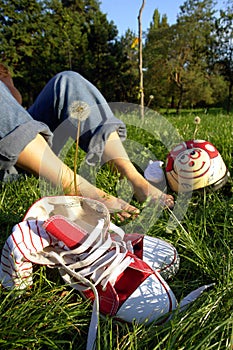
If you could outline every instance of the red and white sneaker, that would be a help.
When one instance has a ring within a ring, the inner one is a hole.
[[[174,276],[177,272],[179,268],[180,259],[176,248],[169,243],[161,239],[146,235],[136,233],[126,234],[123,230],[112,223],[110,223],[110,228],[113,232],[111,234],[112,238],[116,237],[116,232],[127,244],[128,249],[132,252],[139,258],[146,262],[152,269],[160,273],[162,277],[166,280]]]
[[[60,272],[64,280],[82,293],[85,297],[94,301],[97,293],[99,297],[100,307],[100,313],[118,317],[129,322],[135,321],[141,322],[157,320],[173,310],[176,305],[176,300],[170,288],[160,275],[135,255],[128,250],[127,245],[123,240],[112,240],[111,236],[108,231],[108,227],[104,228],[105,218],[99,220],[95,228],[90,233],[77,224],[60,215],[54,215],[42,225],[51,236],[64,243],[67,248],[61,252],[57,253],[53,251],[44,255],[60,265]]]
[[[48,199],[39,201],[29,209],[24,221],[14,227],[12,234],[4,245],[1,263],[1,277],[3,286],[9,288],[15,287],[20,289],[32,284],[32,264],[41,264],[57,268],[65,282],[81,292],[84,297],[93,300],[93,313],[88,340],[88,348],[92,348],[95,340],[98,321],[98,313],[111,315],[128,322],[135,320],[139,322],[165,321],[176,307],[177,303],[175,296],[166,282],[159,273],[155,271],[145,262],[128,250],[127,243],[116,233],[119,239],[113,239],[109,233],[110,219],[109,213],[106,207],[97,201],[78,197],[53,197]]]
[[[179,268],[179,263],[180,261],[178,253],[175,247],[163,240],[146,235],[135,233],[126,234],[122,229],[111,222],[108,217],[110,223],[109,228],[112,238],[123,239],[127,244],[128,249],[138,257],[143,260],[153,269],[161,274],[164,279],[168,279],[176,274]],[[80,211],[79,207],[80,197],[72,196],[57,196],[53,197],[45,197],[35,202],[25,215],[24,220],[32,219],[45,220],[51,216],[57,214],[62,215],[75,222],[75,220],[80,219],[81,216],[85,215],[86,219],[82,221],[88,226],[93,218],[94,221],[97,213],[102,211],[104,206],[102,203],[95,201],[95,208],[89,216],[86,212]]]
[[[33,204],[26,214],[21,225],[29,225],[33,228],[22,228],[21,232],[26,231],[25,237],[13,234],[17,229],[17,225],[13,229],[12,235],[8,240],[3,248],[0,267],[0,279],[6,281],[2,284],[8,288],[19,288],[23,289],[28,285],[32,285],[32,266],[29,261],[26,266],[26,261],[22,260],[21,246],[26,245],[22,251],[29,249],[33,251],[44,249],[46,246],[51,245],[47,233],[42,230],[38,231],[41,236],[33,242],[28,241],[27,237],[33,236],[34,228],[35,225],[40,226],[39,222],[47,219],[52,215],[58,214],[63,215],[73,221],[84,215],[84,211],[80,211],[80,197],[70,196],[57,196],[53,197],[44,197]],[[145,235],[135,233],[129,234],[125,234],[123,230],[110,222],[109,229],[113,239],[122,239],[126,242],[128,250],[144,261],[153,269],[161,274],[165,280],[172,276],[178,271],[179,265],[179,257],[175,248],[170,244],[163,240]],[[94,218],[102,209],[102,203],[95,202]],[[7,261],[13,252],[16,263]],[[88,222],[90,222],[93,214],[88,216]],[[85,220],[82,224],[89,225]],[[23,262],[24,269],[20,269]]]
[[[145,322],[165,322],[177,305],[175,296],[167,283],[156,269],[164,267],[164,260],[166,266],[173,265],[169,263],[174,260],[174,251],[160,240],[156,241],[154,248],[150,237],[138,235],[125,235],[123,230],[111,224],[108,210],[103,204],[90,199],[74,196],[59,196],[57,197],[45,197],[34,204],[26,214],[24,221],[15,226],[11,235],[7,240],[3,248],[0,267],[0,278],[4,287],[22,289],[32,285],[32,264],[41,264],[58,269],[64,281],[80,292],[84,297],[93,300],[93,312],[88,336],[87,349],[92,349],[95,342],[99,311],[103,314],[107,314],[128,322],[135,320],[140,323]],[[192,292],[179,303],[182,310],[199,296],[208,286],[203,286]],[[148,261],[153,265],[153,253],[157,255],[155,269],[146,262],[139,258],[143,253],[143,259],[147,257]],[[163,258],[163,254],[168,255],[169,252],[173,252],[168,264]],[[156,254],[155,248],[162,249]]]

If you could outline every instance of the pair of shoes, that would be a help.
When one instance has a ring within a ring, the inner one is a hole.
[[[0,276],[3,287],[8,288],[24,289],[32,285],[33,264],[47,265],[51,268],[58,268],[63,280],[93,302],[93,312],[88,334],[87,349],[92,349],[94,345],[97,331],[99,312],[104,315],[110,315],[127,322],[135,321],[141,323],[154,321],[159,323],[164,322],[170,318],[172,312],[178,304],[175,296],[165,279],[175,273],[179,266],[179,258],[175,248],[164,241],[147,236],[136,234],[125,234],[123,230],[111,223],[108,209],[101,203],[91,199],[75,196],[57,196],[55,197],[45,197],[36,202],[28,211],[23,221],[15,226],[11,235],[7,240],[3,248],[0,267]]]

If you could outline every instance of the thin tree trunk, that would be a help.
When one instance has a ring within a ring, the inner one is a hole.
[[[145,0],[143,0],[142,3],[141,7],[139,11],[138,20],[139,41],[139,77],[140,81],[139,85],[140,97],[140,106],[141,118],[144,119],[144,92],[143,73],[143,64],[142,45],[142,25],[141,21],[142,17],[142,13],[145,5]]]
[[[180,91],[179,98],[176,110],[176,114],[179,114],[180,112],[183,100],[183,94],[184,92],[182,84],[180,87]]]

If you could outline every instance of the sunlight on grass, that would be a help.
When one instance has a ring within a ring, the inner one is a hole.
[[[193,193],[187,212],[181,222],[170,233],[166,229],[169,212],[165,211],[155,218],[150,210],[144,212],[143,219],[137,221],[137,227],[131,222],[127,227],[134,232],[138,228],[142,231],[149,227],[147,234],[165,239],[175,245],[181,258],[179,273],[169,283],[178,300],[199,286],[210,283],[216,284],[207,291],[184,312],[175,312],[171,321],[163,325],[152,324],[148,325],[126,324],[112,318],[101,318],[96,349],[107,350],[216,350],[233,349],[233,215],[232,178],[224,187],[215,193],[208,190]],[[92,308],[89,302],[84,300],[73,290],[64,284],[56,271],[43,267],[37,267],[34,272],[34,286],[22,295],[0,289],[0,350],[44,350],[48,349],[81,350],[85,348]],[[22,220],[27,210],[41,195],[39,181],[32,176],[26,176],[15,182],[0,184],[1,198],[0,202],[1,248],[14,225]],[[232,172],[233,134],[233,124],[232,115],[203,113],[196,114],[202,119],[195,137],[207,140],[214,144],[220,152],[228,169]],[[148,132],[138,127],[128,126],[128,138],[143,146],[143,152],[138,152],[137,156],[140,160],[140,164],[146,164],[152,151],[160,160],[165,161],[168,150]],[[184,115],[177,116],[172,114],[165,116],[186,140],[193,137],[195,112],[188,112]],[[115,195],[119,176],[112,173],[110,168],[106,166],[93,175],[98,186]],[[65,155],[65,162],[72,167],[73,163],[74,148],[71,144]],[[144,121],[153,129],[153,119]],[[136,152],[128,143],[129,153]],[[81,151],[79,156],[82,161],[85,155]],[[133,198],[131,202],[142,208]],[[149,219],[152,224],[148,225]]]

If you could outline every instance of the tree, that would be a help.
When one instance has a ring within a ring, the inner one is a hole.
[[[42,11],[42,5],[35,0],[16,0],[12,3],[5,0],[0,0],[0,34],[1,56],[2,60],[10,63],[12,67],[18,67],[22,62],[22,58],[28,58],[32,57],[34,48],[38,37],[41,37],[43,29],[41,13]]]
[[[135,35],[132,31],[128,29],[125,34],[121,36],[115,45],[116,49],[116,53],[114,54],[117,64],[115,75],[115,79],[110,82],[109,86],[109,90],[115,93],[115,98],[109,99],[110,100],[135,103],[138,103],[138,92],[139,88],[138,83],[138,49],[137,45],[138,44],[134,45],[135,39]]]
[[[113,100],[117,99],[114,89],[124,73],[126,62],[126,58],[123,52],[121,43],[117,40],[117,29],[113,22],[108,22],[105,14],[101,13],[98,0],[31,0],[0,0],[0,30],[1,60],[8,64],[12,69],[16,83],[22,92],[26,107],[30,104],[44,85],[53,75],[62,70],[72,69],[79,72],[91,81],[105,94],[107,98]]]
[[[167,107],[176,105],[177,114],[182,106],[193,107],[196,105],[207,105],[212,104],[215,100],[213,94],[213,73],[210,68],[209,63],[209,58],[214,40],[214,4],[212,0],[188,0],[180,8],[180,12],[177,19],[177,23],[171,26],[167,24],[165,15],[161,19],[157,10],[154,12],[153,21],[150,26],[147,36],[145,47],[145,58],[147,70],[145,77],[149,90],[147,94],[151,93],[155,95],[154,102],[159,106]]]
[[[7,63],[12,68],[16,83],[20,88],[24,97],[24,104],[29,105],[50,77],[62,69],[70,67],[70,53],[74,45],[70,46],[71,39],[75,36],[75,43],[77,48],[78,39],[81,38],[81,32],[78,33],[78,21],[71,23],[71,17],[58,0],[44,2],[40,1],[18,0],[13,1],[1,0],[1,19],[0,32],[1,54],[1,60]]]
[[[161,106],[167,106],[169,103],[169,93],[172,88],[169,80],[168,61],[168,54],[172,36],[171,37],[172,31],[168,24],[166,15],[161,16],[158,10],[156,9],[153,15],[153,19],[148,30],[145,42],[144,53],[144,62],[146,69],[144,76],[145,76],[145,96],[148,102],[152,94],[153,96],[153,100],[151,103],[151,107],[157,108]]]
[[[143,73],[143,55],[142,51],[143,47],[142,40],[142,14],[145,4],[145,0],[142,0],[142,4],[139,11],[138,18],[138,36],[139,56],[139,81],[140,101],[140,108],[142,120],[144,117],[144,92]]]
[[[216,21],[216,29],[217,37],[215,49],[216,59],[215,66],[223,77],[228,83],[227,111],[229,113],[231,109],[232,98],[233,90],[233,4],[229,0],[225,10],[221,10],[219,18]]]
[[[175,27],[174,36],[171,46],[169,62],[170,68],[170,77],[175,84],[179,92],[179,96],[177,106],[177,112],[178,114],[184,100],[184,96],[187,92],[192,90],[192,94],[187,95],[187,103],[192,106],[201,101],[205,101],[205,103],[211,103],[211,86],[209,83],[208,61],[207,59],[208,53],[212,45],[214,39],[213,35],[214,13],[215,13],[213,0],[188,0],[180,8],[181,12],[178,16],[178,20]]]

